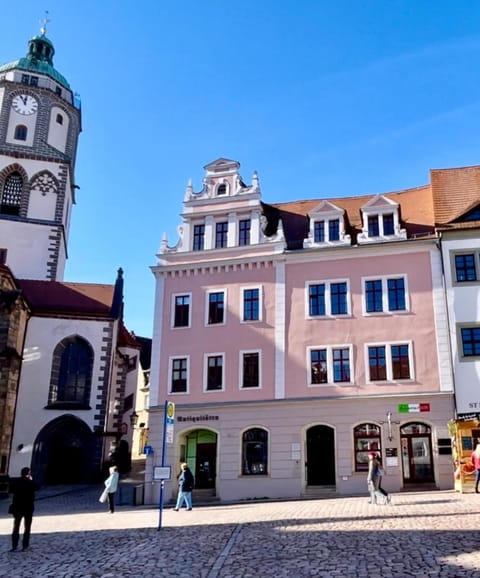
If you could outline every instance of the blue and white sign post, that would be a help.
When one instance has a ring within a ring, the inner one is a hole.
[[[175,406],[173,402],[166,401],[164,411],[163,437],[162,442],[162,449],[161,466],[154,469],[154,479],[157,477],[160,481],[159,513],[159,521],[158,530],[160,530],[162,525],[163,499],[164,483],[165,479],[171,479],[171,468],[165,466],[166,452],[166,443],[172,444],[174,436],[174,424]]]

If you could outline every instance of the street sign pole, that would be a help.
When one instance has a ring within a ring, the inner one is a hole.
[[[164,411],[163,433],[162,442],[162,449],[161,466],[164,467],[165,465],[166,440],[167,416],[168,400],[165,402]],[[160,530],[162,526],[163,498],[164,488],[164,480],[162,479],[160,483],[159,509],[159,522],[157,530]]]

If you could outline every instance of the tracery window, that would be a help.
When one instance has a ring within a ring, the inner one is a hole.
[[[12,215],[19,215],[23,188],[23,180],[19,172],[14,172],[6,177],[3,187],[0,206],[0,213]]]

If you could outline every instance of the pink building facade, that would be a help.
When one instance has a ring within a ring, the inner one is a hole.
[[[152,353],[149,442],[153,450],[146,469],[146,498],[153,503],[158,499],[158,484],[153,483],[153,465],[171,465],[173,479],[165,482],[166,499],[172,498],[176,490],[175,477],[180,461],[187,461],[195,475],[197,496],[231,500],[366,493],[367,451],[376,450],[382,457],[386,471],[383,485],[390,491],[453,487],[452,458],[440,449],[448,443],[447,421],[454,416],[453,381],[441,257],[435,232],[434,205],[430,186],[393,193],[351,198],[321,199],[278,204],[262,203],[257,174],[247,186],[239,173],[239,163],[220,158],[207,166],[202,190],[196,193],[189,182],[184,198],[179,242],[172,248],[164,238],[153,272],[156,278],[155,320]],[[163,440],[165,401],[175,404],[174,426]]]

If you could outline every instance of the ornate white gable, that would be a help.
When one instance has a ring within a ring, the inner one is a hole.
[[[351,241],[350,236],[345,233],[345,211],[328,201],[325,200],[318,204],[308,215],[309,219],[309,233],[303,244],[305,248],[338,245],[349,245]]]

